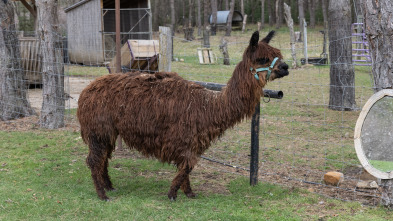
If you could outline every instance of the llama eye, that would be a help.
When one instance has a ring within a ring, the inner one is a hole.
[[[258,64],[259,63],[261,65],[263,65],[269,62],[269,59],[267,58],[259,58],[256,60]]]

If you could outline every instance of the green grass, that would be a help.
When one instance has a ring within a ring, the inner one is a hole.
[[[393,162],[389,161],[372,160],[369,160],[371,165],[375,168],[381,171],[388,172],[393,171]]]
[[[362,206],[358,203],[351,203],[328,199],[297,188],[288,188],[266,183],[261,183],[254,187],[250,187],[246,177],[229,175],[220,172],[196,170],[191,177],[193,186],[199,194],[196,199],[188,199],[181,192],[176,202],[170,202],[167,198],[166,193],[175,172],[174,167],[151,160],[129,156],[125,158],[115,155],[110,164],[109,171],[117,191],[108,193],[111,201],[106,203],[98,199],[91,181],[90,172],[84,162],[87,152],[87,148],[82,142],[78,133],[67,131],[55,131],[34,130],[23,132],[12,132],[0,131],[0,148],[2,153],[0,157],[0,220],[316,220],[321,218],[331,220],[385,220],[392,216],[391,212],[379,207],[374,208]],[[203,187],[209,184],[211,189],[215,189],[215,178],[206,178],[206,174],[227,179],[219,179],[218,188],[227,190],[213,191]]]

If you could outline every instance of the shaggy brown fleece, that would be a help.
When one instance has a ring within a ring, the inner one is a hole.
[[[89,145],[89,153],[86,161],[91,170],[92,176],[98,196],[102,199],[107,200],[105,189],[114,190],[107,171],[108,161],[115,146],[115,142],[118,135],[124,140],[128,147],[138,150],[148,157],[154,157],[164,162],[176,164],[179,171],[172,183],[168,196],[172,200],[176,200],[178,188],[181,188],[188,197],[195,197],[190,185],[189,175],[200,156],[210,145],[214,141],[223,134],[225,130],[232,127],[244,118],[252,115],[262,95],[262,89],[266,83],[266,71],[258,72],[259,80],[254,77],[255,72],[250,71],[250,67],[257,68],[269,66],[275,57],[281,58],[275,65],[269,80],[288,75],[288,66],[281,62],[282,56],[279,50],[268,45],[275,32],[270,33],[263,40],[259,42],[259,33],[255,32],[250,40],[250,44],[244,52],[243,59],[236,67],[231,78],[222,92],[214,92],[194,83],[185,80],[175,73],[161,72],[153,74],[136,72],[132,73],[107,75],[97,79],[84,89],[80,96],[77,114],[81,127],[81,134],[85,143]]]

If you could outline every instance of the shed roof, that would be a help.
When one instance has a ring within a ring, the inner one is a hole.
[[[230,11],[217,11],[217,24],[219,25],[223,25],[227,23],[228,18]],[[241,13],[238,11],[234,11],[232,19],[232,22],[241,22],[243,21],[243,17]],[[212,15],[210,15],[209,20],[210,25],[212,22]]]
[[[90,1],[93,1],[91,0],[82,0],[78,2],[64,9],[64,10],[66,13]],[[114,0],[102,0],[103,4],[104,9],[105,8],[109,5],[113,5],[114,4]],[[130,4],[131,3],[136,3],[134,2],[136,1],[130,2],[129,0],[120,0],[120,4],[126,3]],[[141,1],[143,1],[143,0],[138,0]],[[146,1],[148,0],[144,0],[145,2]],[[137,1],[135,2],[139,2]]]

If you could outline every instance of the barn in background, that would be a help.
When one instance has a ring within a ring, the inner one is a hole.
[[[70,62],[74,63],[78,63],[86,65],[100,65],[111,60],[115,55],[115,0],[82,0],[64,9],[67,16],[67,49]],[[129,39],[139,39],[150,40],[152,37],[152,24],[150,0],[120,0],[121,34],[122,45]]]

